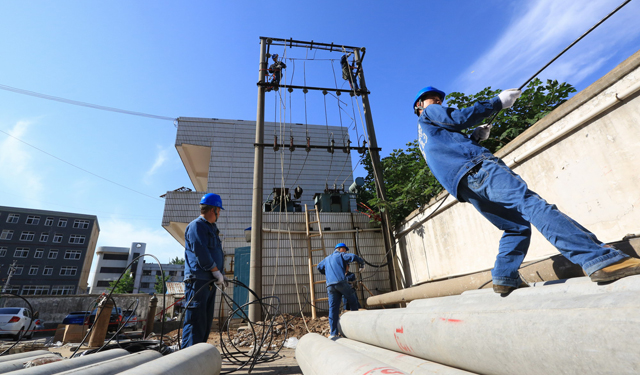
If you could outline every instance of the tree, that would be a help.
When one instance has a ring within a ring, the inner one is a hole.
[[[119,294],[132,293],[133,289],[134,280],[131,274],[130,269],[127,269],[117,284],[115,280],[109,283],[109,291],[115,294]]]
[[[165,288],[164,286],[166,282],[170,279],[170,276],[165,274],[164,278],[159,275],[155,275],[156,281],[154,287],[157,294],[164,294],[165,292]]]
[[[396,149],[388,156],[381,159],[381,164],[388,201],[382,203],[376,196],[374,174],[369,154],[362,161],[367,174],[363,191],[356,200],[380,211],[388,210],[392,227],[399,224],[413,211],[425,205],[442,191],[442,187],[432,174],[419,149],[417,140],[407,143],[406,150]],[[549,80],[544,84],[538,79],[534,79],[523,92],[521,96],[510,109],[501,111],[492,123],[491,137],[481,144],[494,153],[567,100],[570,94],[576,91],[570,84]],[[481,100],[488,100],[496,96],[502,90],[491,90],[490,86],[473,95],[453,92],[446,97],[448,107],[465,108]],[[464,133],[471,133],[473,129],[466,129]]]
[[[185,259],[181,258],[179,258],[176,256],[175,258],[170,260],[169,264],[177,264],[184,265],[185,263]]]

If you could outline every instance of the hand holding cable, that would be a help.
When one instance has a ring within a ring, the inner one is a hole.
[[[517,99],[521,96],[522,92],[520,89],[509,89],[499,93],[498,96],[502,104],[502,109],[506,109],[511,107]]]
[[[488,140],[492,126],[493,125],[487,124],[483,124],[475,128],[470,138],[477,142]]]
[[[215,284],[221,289],[223,289],[228,286],[228,278],[227,278],[218,270],[214,271],[210,271],[215,279],[216,279]]]

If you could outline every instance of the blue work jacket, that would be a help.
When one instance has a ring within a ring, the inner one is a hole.
[[[364,260],[355,254],[349,253],[342,253],[336,250],[320,262],[317,267],[320,273],[325,275],[327,286],[336,284],[342,281],[346,280],[345,274],[346,272],[346,267],[349,263],[358,262],[360,266],[364,266]]]
[[[479,101],[472,106],[461,110],[436,104],[428,105],[419,118],[418,123],[418,136],[419,146],[429,167],[436,178],[450,194],[457,198],[457,189],[460,180],[469,170],[484,160],[493,156],[491,152],[460,131],[476,125],[503,107],[500,98],[496,97],[488,101]]]
[[[189,281],[193,279],[209,280],[213,278],[210,271],[212,268],[217,267],[222,272],[224,272],[224,255],[221,241],[218,235],[218,230],[215,223],[210,223],[201,216],[189,223],[185,231],[185,263],[184,280]]]

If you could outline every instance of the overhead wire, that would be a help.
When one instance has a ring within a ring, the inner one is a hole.
[[[52,154],[39,148],[24,141],[7,132],[0,130],[0,132],[20,142],[41,152],[60,161],[84,172],[92,175],[103,180],[120,187],[155,200],[162,201],[160,198],[154,197],[131,188],[101,176],[67,161]]]
[[[39,98],[50,100],[73,105],[86,107],[100,110],[113,112],[155,119],[171,121],[176,121],[177,117],[171,117],[155,115],[146,113],[121,109],[113,107],[104,106],[80,101],[73,100],[51,95],[36,92],[0,84],[0,89],[3,90]]]

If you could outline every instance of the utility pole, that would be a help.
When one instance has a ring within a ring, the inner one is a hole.
[[[380,163],[380,158],[373,122],[370,104],[368,98],[368,92],[365,81],[359,49],[354,50],[356,59],[359,64],[359,74],[363,109],[370,148],[370,153],[374,176],[377,197],[384,202],[386,201],[386,189],[385,189],[382,169]],[[394,291],[399,289],[396,277],[397,273],[395,258],[395,247],[389,221],[388,211],[385,208],[381,213],[384,240],[387,259],[391,290]]]
[[[12,264],[9,266],[9,270],[7,279],[3,287],[2,292],[5,293],[7,289],[7,288],[10,284],[10,281],[17,267],[16,266],[16,260],[14,260]]]
[[[263,157],[264,151],[262,146],[258,146],[264,143],[264,114],[265,90],[263,86],[258,85],[258,99],[256,123],[256,130],[254,152],[253,192],[252,201],[251,251],[250,258],[250,275],[249,288],[256,294],[249,293],[249,301],[254,303],[249,303],[249,320],[256,322],[261,320],[262,311],[259,304],[255,302],[257,298],[262,298],[262,211],[263,189]],[[259,82],[265,82],[265,74],[267,67],[266,47],[267,39],[261,37],[260,46]]]

